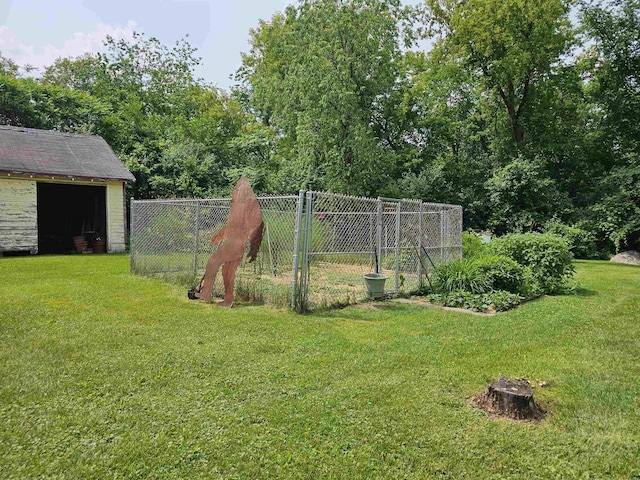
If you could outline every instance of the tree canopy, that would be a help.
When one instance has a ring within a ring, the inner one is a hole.
[[[572,239],[588,238],[590,247],[575,250],[591,256],[640,245],[640,43],[640,0],[601,1],[541,0],[429,0],[421,7],[404,7],[399,0],[300,0],[249,31],[249,47],[235,76],[238,83],[230,92],[215,88],[193,74],[200,60],[187,37],[171,46],[140,34],[130,41],[107,40],[104,53],[58,59],[38,77],[0,54],[0,123],[102,135],[138,179],[128,194],[137,198],[208,196],[226,193],[241,174],[249,177],[259,193],[287,193],[306,187],[359,195],[413,197],[464,205],[466,227],[494,232],[539,231],[571,232]]]

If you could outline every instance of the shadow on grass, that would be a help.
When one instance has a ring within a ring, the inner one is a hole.
[[[395,304],[392,302],[362,302],[362,303],[347,305],[336,308],[320,310],[315,310],[302,314],[313,318],[338,318],[342,320],[346,320],[369,321],[373,322],[384,318],[384,313],[403,310],[404,305]]]
[[[588,297],[597,296],[600,294],[596,291],[583,288],[577,288],[575,292],[577,296],[584,297]]]

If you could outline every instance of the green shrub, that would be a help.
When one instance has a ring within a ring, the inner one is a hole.
[[[596,235],[592,232],[580,227],[576,225],[572,226],[566,225],[556,219],[546,224],[545,228],[547,233],[551,233],[560,236],[565,239],[569,247],[575,258],[584,259],[595,259],[601,256],[598,251],[597,240]]]
[[[463,258],[473,258],[482,255],[486,248],[481,239],[478,235],[472,232],[463,232],[462,236],[462,240]]]
[[[455,291],[463,291],[475,294],[490,292],[492,287],[489,279],[485,272],[479,268],[478,263],[472,259],[462,259],[440,264],[436,266],[433,279],[434,287],[437,292],[448,293]]]
[[[558,294],[566,290],[567,281],[572,277],[575,270],[572,264],[573,257],[565,239],[555,234],[524,233],[526,234],[510,234],[494,239],[489,245],[489,250],[495,254],[507,256],[525,268],[525,279],[528,283],[528,296],[536,296],[542,294]]]
[[[491,286],[492,291],[502,290],[512,293],[523,293],[525,290],[525,281],[523,267],[509,257],[500,255],[484,255],[473,259],[476,268],[484,275]]]

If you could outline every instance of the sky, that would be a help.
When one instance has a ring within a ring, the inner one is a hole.
[[[178,40],[188,34],[189,43],[198,49],[197,55],[202,57],[202,64],[196,68],[196,75],[221,88],[228,88],[234,82],[229,78],[241,64],[241,53],[249,50],[249,30],[257,26],[259,19],[269,20],[276,12],[281,11],[291,2],[287,0],[0,0],[0,52],[20,65],[30,64],[41,71],[59,57],[74,57],[90,51],[95,52],[102,50],[104,40],[108,34],[117,39],[131,39],[134,31],[158,38],[164,45],[171,46]]]

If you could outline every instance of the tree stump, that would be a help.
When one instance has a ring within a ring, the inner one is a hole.
[[[504,377],[500,377],[499,379],[491,383],[486,391],[480,394],[472,400],[472,405],[487,412],[490,416],[503,417],[518,420],[533,421],[537,422],[544,418],[545,410],[538,404],[534,401],[532,387],[526,379],[512,379]]]

